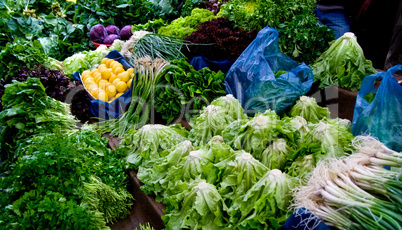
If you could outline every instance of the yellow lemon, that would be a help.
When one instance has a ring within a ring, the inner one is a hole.
[[[90,90],[91,95],[96,98],[98,97],[99,89],[98,88],[94,88]]]
[[[104,70],[108,69],[106,66],[102,66],[98,68],[98,69],[101,74]]]
[[[86,79],[90,77],[92,77],[92,75],[90,74],[88,74],[84,76],[81,76],[82,81],[85,82]]]
[[[107,67],[110,67],[112,62],[116,62],[115,61],[114,59],[111,59],[107,60],[105,64],[106,64]]]
[[[113,85],[109,85],[106,89],[106,93],[107,93],[109,97],[113,97],[115,96],[117,92],[116,91],[116,87]]]
[[[101,76],[99,74],[95,79],[95,83],[99,84],[100,81],[103,80]]]
[[[91,71],[90,70],[86,70],[82,72],[81,76],[82,78],[88,75],[91,75]]]
[[[84,82],[85,85],[89,85],[90,84],[95,83],[94,78],[92,77],[88,77]]]
[[[122,67],[117,67],[114,71],[115,74],[117,75],[125,71],[124,70]]]
[[[127,82],[129,79],[129,75],[127,71],[120,73],[117,75],[121,80],[122,81]]]
[[[99,65],[98,69],[100,69],[102,67],[106,67],[107,68],[106,64],[103,64]]]
[[[101,71],[101,75],[103,79],[107,79],[106,80],[110,78],[112,72],[110,68],[108,69],[103,69],[105,70]]]
[[[128,68],[126,71],[131,75],[132,72],[133,74],[134,69],[135,68]]]
[[[122,95],[124,94],[122,93],[117,93],[115,96],[115,98],[117,98],[121,96]]]
[[[114,69],[118,67],[124,68],[123,67],[123,66],[120,62],[116,61],[114,62],[112,62],[110,66],[110,68],[114,68]]]
[[[92,84],[89,84],[88,89],[87,87],[88,91],[89,91],[94,88],[98,88],[98,84],[94,83],[90,83]]]
[[[106,66],[106,62],[110,59],[108,58],[103,58],[101,62],[101,64],[105,64]]]
[[[99,72],[100,71],[96,68],[93,68],[95,69],[92,69],[91,74],[92,72],[92,76],[95,72]]]
[[[125,82],[121,81],[119,81],[116,85],[116,89],[119,93],[123,93],[125,92],[127,88],[127,84]]]
[[[108,102],[108,97],[106,93],[107,92],[101,91],[98,93],[98,99],[103,101]]]
[[[108,80],[111,84],[117,77],[117,75],[112,72],[110,78]]]
[[[131,88],[132,80],[131,78],[127,83],[128,90],[129,89]]]
[[[117,78],[111,83],[116,86],[117,84],[117,83],[121,81],[120,78]]]

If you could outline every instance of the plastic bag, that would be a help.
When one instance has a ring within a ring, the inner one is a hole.
[[[114,100],[110,103],[97,99],[91,100],[90,111],[93,116],[98,117],[104,119],[113,119],[118,117],[123,114],[131,101],[132,93],[133,81],[129,91],[127,91],[122,95]],[[111,59],[113,59],[120,62],[125,70],[132,67],[124,58],[118,51],[114,50],[110,52],[104,57]],[[76,71],[77,72],[73,72],[74,80],[80,80],[80,73]]]
[[[396,65],[388,70],[387,72],[382,72],[367,76],[363,79],[360,90],[357,95],[353,118],[352,131],[353,135],[369,134],[376,137],[389,148],[399,152],[402,151],[402,87],[392,75],[397,71],[402,71],[402,65]],[[370,104],[365,98],[365,96],[370,93],[376,93],[373,100]],[[377,79],[382,79],[380,86],[376,89],[374,84]]]
[[[263,112],[268,109],[275,110],[278,115],[283,114],[301,95],[305,95],[311,88],[314,79],[312,71],[305,63],[299,64],[295,61],[280,52],[278,46],[278,32],[274,28],[266,27],[258,33],[256,38],[243,52],[231,67],[226,77],[225,82],[226,92],[235,96],[249,115],[258,112]]]

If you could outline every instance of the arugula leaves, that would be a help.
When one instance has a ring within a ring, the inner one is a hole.
[[[185,109],[188,105],[190,110],[200,110],[204,107],[206,103],[218,97],[226,94],[224,88],[223,82],[225,77],[224,73],[220,71],[215,73],[208,68],[204,68],[197,72],[185,59],[181,59],[172,61],[166,72],[162,77],[156,90],[154,101],[155,103],[155,110],[163,115],[161,116],[169,123],[180,115],[184,107]]]

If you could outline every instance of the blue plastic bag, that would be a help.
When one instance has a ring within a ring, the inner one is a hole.
[[[301,95],[305,95],[311,88],[314,79],[312,71],[305,63],[299,64],[295,61],[280,52],[278,46],[278,32],[274,28],[266,27],[258,33],[256,38],[243,52],[231,67],[226,77],[225,82],[226,92],[238,99],[247,113],[252,114],[258,112],[263,112],[268,109],[275,110],[277,114],[281,115],[285,112],[287,108],[291,107]],[[276,78],[275,74],[279,71],[287,71]]]
[[[90,111],[93,116],[98,117],[104,119],[113,119],[118,117],[123,114],[131,101],[132,95],[133,80],[130,90],[127,91],[122,95],[110,103],[104,101],[98,100],[100,99],[91,100]],[[125,70],[132,67],[124,58],[118,51],[114,50],[108,53],[109,54],[105,56],[106,58],[113,59],[120,62]],[[76,71],[73,73],[74,79],[80,81],[80,73]]]
[[[402,151],[402,87],[392,75],[397,71],[402,71],[402,65],[396,65],[388,70],[387,72],[382,72],[367,76],[363,80],[357,96],[354,111],[352,129],[352,134],[354,135],[369,134],[376,137],[389,148],[399,152]],[[370,104],[364,97],[369,93],[376,93],[373,101]],[[374,84],[377,79],[382,79],[380,86],[376,89]]]

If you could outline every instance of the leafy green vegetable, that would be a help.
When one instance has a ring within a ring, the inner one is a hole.
[[[4,170],[0,179],[0,187],[3,191],[0,195],[1,222],[8,230],[13,225],[38,229],[45,227],[60,228],[70,227],[76,229],[109,229],[105,223],[126,217],[130,210],[133,198],[124,188],[127,179],[123,158],[107,147],[108,139],[100,136],[85,126],[81,130],[71,133],[59,132],[54,134],[36,135],[20,145],[15,154],[21,156],[9,167],[3,167]]]
[[[163,118],[169,123],[174,119],[179,117],[185,115],[186,111],[191,111],[195,112],[214,99],[225,94],[224,86],[223,82],[224,82],[225,75],[220,71],[216,73],[212,71],[208,68],[204,68],[197,72],[185,59],[181,59],[172,61],[170,66],[168,66],[157,87],[155,93],[154,103],[156,112],[161,113]]]
[[[143,191],[149,194],[153,193],[158,196],[168,187],[164,184],[169,182],[165,178],[169,169],[172,167],[177,165],[183,157],[187,156],[193,149],[193,147],[190,141],[187,140],[180,143],[175,147],[171,150],[165,150],[160,153],[161,157],[152,160],[152,163],[148,165],[149,167],[140,166],[138,172],[137,176],[140,181],[145,184],[141,188]]]
[[[108,48],[104,45],[100,45],[96,50],[90,51],[83,51],[75,54],[65,59],[63,62],[65,66],[64,70],[65,74],[71,77],[72,77],[72,73],[76,71],[81,72],[85,70],[92,69],[95,65],[99,65],[104,57],[111,51],[114,49],[119,48],[121,44],[121,40],[115,40],[111,47],[109,48]]]
[[[319,88],[324,88],[334,84],[340,87],[353,91],[359,90],[361,82],[365,76],[373,74],[377,72],[372,65],[371,61],[367,60],[364,56],[363,51],[359,45],[356,36],[352,33],[345,33],[344,35],[332,43],[330,47],[321,55],[311,67],[312,70],[315,77],[315,81],[320,81]]]
[[[276,169],[274,169],[269,171],[243,195],[234,200],[233,204],[229,208],[230,219],[231,225],[228,227],[242,229],[278,229],[286,220],[290,214],[288,210],[292,196],[291,190],[298,185],[298,179],[289,176]]]
[[[281,52],[299,62],[312,63],[329,46],[328,42],[333,40],[333,31],[320,23],[318,19],[314,14],[316,0],[310,0],[306,1],[302,0],[270,0],[266,1],[262,0],[233,0],[222,5],[219,15],[235,22],[237,27],[250,31],[254,29],[260,30],[266,26],[273,27],[278,30],[280,39],[279,46]]]
[[[132,25],[131,29],[133,34],[136,31],[148,31],[153,33],[157,33],[158,29],[162,26],[166,26],[166,22],[161,18],[160,18],[156,20],[148,20],[148,22],[144,24],[136,24]]]
[[[290,166],[285,169],[285,170],[289,176],[296,177],[300,178],[304,183],[311,175],[314,168],[316,164],[313,160],[313,155],[300,155],[296,160],[292,162]]]
[[[204,108],[204,112],[197,118],[192,126],[189,137],[196,146],[203,143],[207,143],[212,137],[216,135],[220,135],[225,128],[227,123],[229,123],[235,120],[229,115],[229,111],[225,108],[220,106],[210,105]]]
[[[188,189],[183,192],[184,201],[183,199],[181,209],[175,209],[162,216],[162,218],[166,224],[166,229],[196,229],[200,228],[205,229],[222,229],[225,225],[224,213],[226,209],[224,202],[218,191],[214,185],[210,184],[203,180],[197,180],[190,184]]]
[[[301,96],[300,98],[292,108],[290,112],[290,116],[294,117],[299,116],[303,117],[307,122],[317,123],[324,118],[329,118],[330,116],[330,112],[328,108],[324,108],[317,105],[315,98],[305,96]]]
[[[133,204],[134,199],[130,193],[126,190],[122,188],[117,190],[110,186],[104,183],[98,178],[93,176],[89,178],[89,182],[84,182],[81,191],[81,195],[83,198],[81,202],[81,206],[88,206],[92,210],[96,210],[100,212],[104,213],[105,217],[104,217],[107,223],[113,223],[121,218],[130,214],[130,210]]]
[[[304,138],[304,144],[299,146],[302,148],[305,146],[312,146],[316,145],[320,146],[319,151],[313,152],[314,159],[314,163],[327,158],[336,157],[341,157],[351,153],[354,149],[351,144],[352,138],[353,140],[353,135],[349,132],[348,127],[338,122],[330,120],[324,119],[318,123],[310,125],[310,131]]]
[[[130,25],[138,23],[145,23],[149,20],[152,20],[156,16],[154,12],[151,7],[151,3],[145,0],[118,0],[114,1],[92,0],[77,0],[77,6],[73,20],[72,22],[86,25],[87,33],[93,25],[98,24],[111,25],[115,25],[121,28],[126,25]]]
[[[263,151],[264,151],[271,141],[275,140],[282,135],[286,136],[291,134],[287,127],[281,126],[282,123],[278,115],[273,111],[268,110],[263,114],[256,114],[254,118],[250,119],[248,122],[243,125],[238,130],[236,126],[229,126],[224,130],[223,135],[225,137],[225,141],[233,147],[237,149],[242,149],[252,154],[256,159],[260,159]],[[231,129],[237,129],[235,130],[229,130]]]
[[[286,157],[290,154],[292,150],[290,146],[288,145],[286,140],[282,138],[278,138],[280,139],[275,140],[262,152],[260,160],[262,164],[266,166],[270,169],[280,169],[282,172],[286,164]]]
[[[127,161],[136,169],[142,164],[146,163],[146,162],[155,160],[160,157],[159,152],[162,150],[168,150],[187,139],[181,135],[177,132],[172,129],[168,126],[158,125],[146,125],[141,128],[137,130],[133,129],[128,131],[128,132],[124,137],[121,142],[118,151],[122,152],[122,154],[127,156]]]
[[[18,71],[24,66],[26,66],[31,69],[36,65],[45,63],[47,57],[40,42],[36,40],[32,42],[27,42],[22,39],[16,39],[11,43],[7,43],[6,47],[1,51],[0,56],[0,72],[1,78],[7,79],[12,76],[16,76]]]
[[[191,15],[189,16],[184,17],[180,17],[172,21],[169,25],[160,27],[158,31],[159,34],[167,35],[170,36],[175,37],[179,39],[183,39],[188,36],[193,32],[197,30],[195,29],[203,22],[208,21],[212,19],[217,18],[211,11],[205,9],[195,8],[191,11]]]
[[[11,84],[5,85],[5,92],[2,98],[2,104],[5,108],[0,114],[0,124],[2,128],[0,135],[1,157],[2,160],[11,160],[15,157],[10,149],[15,148],[18,142],[37,134],[60,133],[68,133],[75,129],[77,120],[70,114],[69,105],[56,100],[46,95],[45,89],[38,78],[28,78],[26,82],[21,82],[15,81]]]
[[[256,160],[252,155],[242,150],[236,152],[233,156],[223,161],[218,162],[215,166],[219,168],[222,172],[222,179],[219,185],[219,192],[223,198],[227,199],[226,204],[230,204],[233,200],[241,195],[243,195],[258,181],[262,178],[269,169],[263,165],[260,161]]]

